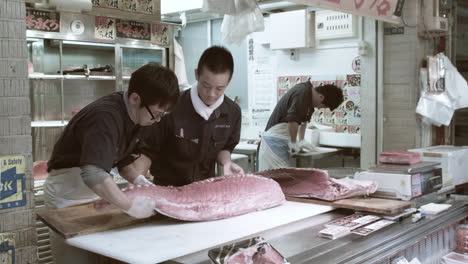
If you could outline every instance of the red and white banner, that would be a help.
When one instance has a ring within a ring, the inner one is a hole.
[[[378,20],[381,20],[392,23],[400,23],[401,10],[403,6],[404,0],[289,0],[289,1],[314,7],[318,7],[352,14],[362,16],[374,18]]]

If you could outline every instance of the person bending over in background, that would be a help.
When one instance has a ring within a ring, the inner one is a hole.
[[[162,116],[175,105],[179,95],[177,76],[169,69],[154,63],[150,63],[141,67],[132,74],[129,84],[128,92],[118,92],[104,97],[88,105],[76,114],[71,120],[55,145],[48,164],[49,176],[44,183],[45,203],[47,209],[53,209],[62,208],[89,202],[102,198],[113,204],[134,218],[145,218],[154,214],[154,202],[138,197],[132,201],[121,191],[108,172],[114,167],[121,169],[121,175],[133,184],[152,184],[144,176],[139,174],[129,166],[138,156],[142,135],[143,128],[160,121]],[[52,249],[55,263],[96,263],[94,257],[85,251],[66,245],[57,234],[51,234]]]
[[[259,171],[277,168],[290,167],[289,160],[289,153],[294,154],[303,150],[315,151],[315,146],[304,140],[304,136],[308,121],[310,120],[315,108],[328,108],[332,111],[338,107],[343,101],[343,93],[341,89],[334,85],[325,85],[313,88],[311,82],[300,83],[291,88],[287,93],[282,96],[269,119],[265,131],[262,136],[259,153]]]
[[[195,72],[197,83],[192,85],[192,89],[182,92],[174,110],[157,126],[153,126],[151,133],[147,141],[149,148],[143,151],[142,157],[137,160],[135,166],[141,172],[145,172],[150,166],[150,171],[154,178],[154,182],[159,185],[181,186],[215,176],[215,166],[217,161],[222,166],[225,175],[243,173],[243,169],[231,161],[231,152],[239,142],[241,125],[241,112],[239,106],[224,94],[233,74],[234,62],[231,53],[222,46],[212,46],[204,51],[199,60],[198,66]]]

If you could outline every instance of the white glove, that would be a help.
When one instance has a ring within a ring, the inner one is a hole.
[[[140,175],[136,177],[133,182],[134,185],[155,185],[150,181],[143,175]]]
[[[316,152],[318,151],[317,147],[312,144],[309,142],[303,139],[299,141],[298,144],[300,148],[300,149],[305,150],[311,152]]]
[[[297,142],[295,143],[289,142],[288,144],[289,148],[289,152],[292,154],[296,154],[300,152],[300,147]]]
[[[130,208],[126,213],[131,216],[138,219],[145,218],[149,217],[155,214],[155,210],[154,210],[156,203],[155,201],[143,196],[138,196],[133,199],[132,204]]]

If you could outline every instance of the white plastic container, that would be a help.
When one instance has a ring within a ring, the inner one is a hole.
[[[443,263],[448,264],[467,264],[468,262],[468,255],[465,255],[454,252],[452,252],[446,255],[447,256],[442,257]]]
[[[315,123],[311,123],[306,130],[306,133],[305,138],[310,140],[311,144],[312,144],[315,146],[319,146],[320,142],[320,133],[323,132],[329,132],[333,131],[333,127],[322,125]]]
[[[442,145],[438,146],[434,146],[425,148],[415,149],[411,149],[407,151],[420,153],[423,161],[440,162],[441,164],[443,180],[443,187],[447,187],[462,184],[468,182],[468,146],[459,147],[447,145]]]

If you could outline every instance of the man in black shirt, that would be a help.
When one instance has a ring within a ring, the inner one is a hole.
[[[191,89],[183,92],[180,97],[173,112],[166,117],[158,126],[152,126],[152,131],[147,141],[149,148],[143,152],[147,157],[143,156],[136,161],[140,172],[146,171],[149,166],[155,183],[159,185],[165,185],[180,186],[215,176],[215,166],[216,162],[222,165],[225,174],[236,174],[243,173],[242,168],[232,162],[230,156],[232,151],[239,141],[241,124],[241,112],[239,106],[224,94],[233,74],[234,64],[231,53],[225,48],[218,46],[213,46],[204,51],[199,61],[195,74],[198,82],[193,85]]]
[[[281,98],[270,117],[266,127],[265,132],[262,137],[259,153],[259,170],[262,170],[285,167],[289,167],[289,153],[295,154],[303,149],[313,150],[315,148],[310,143],[304,140],[305,130],[315,108],[328,108],[332,111],[338,107],[343,101],[342,89],[334,85],[325,85],[313,88],[311,82],[304,82],[296,85],[285,94]]]
[[[131,200],[120,190],[109,173],[112,167],[122,168],[121,175],[133,184],[152,184],[129,166],[139,153],[138,146],[141,141],[143,127],[149,126],[160,121],[161,117],[176,103],[179,95],[177,76],[169,69],[153,63],[142,66],[133,73],[130,80],[128,92],[118,92],[104,97],[88,105],[81,110],[72,118],[54,147],[52,155],[48,163],[49,176],[46,181],[44,187],[46,209],[62,208],[93,201],[101,197],[135,218],[145,218],[154,214],[154,202],[144,197],[137,197]],[[54,263],[92,263],[96,262],[89,254],[76,248],[68,246],[55,234],[51,234],[51,240],[53,247]]]

